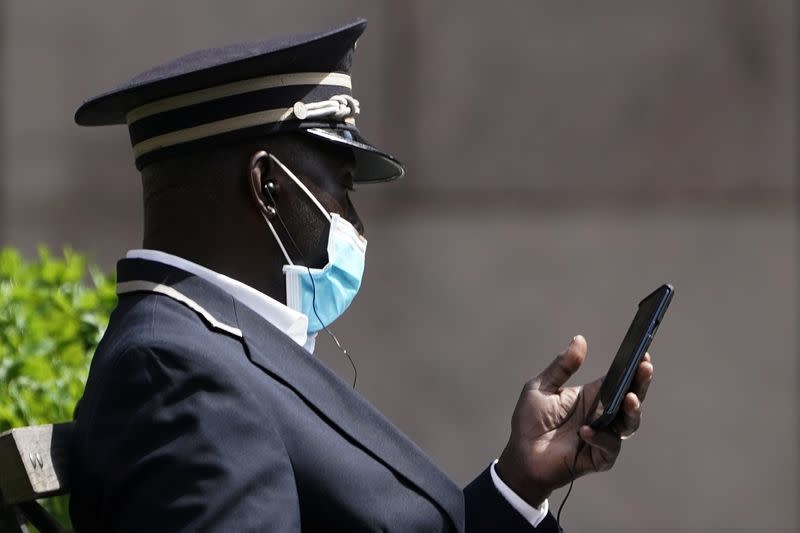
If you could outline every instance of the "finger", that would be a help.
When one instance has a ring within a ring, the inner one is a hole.
[[[570,342],[565,351],[560,354],[551,362],[549,366],[536,377],[533,382],[533,386],[537,389],[552,392],[557,392],[580,367],[586,357],[587,347],[585,339],[581,335],[577,335]]]
[[[638,397],[640,403],[644,401],[649,387],[654,375],[654,368],[649,359],[649,354],[645,354],[645,359],[640,364],[638,368],[631,387],[631,391]]]
[[[620,416],[614,424],[614,431],[622,437],[629,437],[638,430],[641,422],[641,404],[637,396],[630,392],[624,398]]]
[[[612,466],[621,449],[621,438],[611,430],[594,431],[588,426],[583,426],[580,431],[580,435],[583,440],[600,455],[600,462],[592,460],[592,468],[596,470],[607,470]]]
[[[579,434],[581,438],[590,446],[608,456],[612,456],[618,453],[621,448],[621,439],[615,432],[610,429],[595,430],[587,425],[581,427]]]

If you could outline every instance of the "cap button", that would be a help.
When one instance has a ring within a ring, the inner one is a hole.
[[[302,102],[299,101],[294,104],[293,109],[293,113],[297,118],[301,120],[305,119],[308,115],[308,111],[306,105]]]

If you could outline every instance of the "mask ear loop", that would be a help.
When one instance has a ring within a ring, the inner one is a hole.
[[[316,288],[314,278],[309,267],[305,264],[312,286],[312,308],[317,319],[320,323],[325,331],[332,339],[335,343],[338,349],[346,356],[350,363],[354,373],[352,388],[356,388],[358,373],[356,366],[352,358],[346,349],[342,345],[336,336],[321,319],[316,308]],[[332,217],[325,210],[320,203],[307,188],[294,174],[275,157],[269,153],[269,157],[283,169],[317,206],[325,216],[330,223]],[[299,258],[303,255],[284,222],[279,211],[275,210],[279,222],[283,230],[288,237],[292,247]],[[284,247],[273,226],[262,211],[262,216],[267,223],[289,264],[293,265]],[[265,189],[273,205],[276,205],[274,197],[269,189]]]
[[[280,240],[274,227],[267,217],[263,212],[262,216],[267,224],[280,248],[286,260],[289,265],[294,265],[289,256],[286,249],[283,244],[281,240]],[[283,224],[280,215],[276,213],[283,226]]]
[[[258,186],[255,181],[251,178],[251,188],[254,196],[257,200],[260,214],[267,224],[288,264],[293,265],[293,263],[287,251],[277,233],[273,225],[270,221],[265,212],[267,207],[259,197],[260,191]],[[257,161],[269,155],[264,151],[260,151],[254,155],[251,161],[251,167],[255,166]],[[275,200],[270,190],[265,188],[269,196],[272,205],[275,206]]]
[[[322,205],[319,201],[301,181],[284,165],[273,155],[269,154],[270,159],[280,167],[295,183],[313,202],[329,222],[331,221],[331,215]]]

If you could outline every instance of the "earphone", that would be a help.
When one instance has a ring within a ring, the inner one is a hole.
[[[268,202],[266,206],[266,217],[273,220],[277,215],[277,209],[275,200],[275,196],[277,196],[279,189],[278,184],[273,180],[264,180],[262,184],[262,193],[268,198]]]

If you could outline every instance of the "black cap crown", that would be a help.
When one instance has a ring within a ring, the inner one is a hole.
[[[404,172],[402,165],[394,158],[373,146],[359,134],[354,119],[360,112],[359,102],[352,95],[350,72],[355,43],[366,28],[366,21],[362,19],[323,33],[293,36],[254,43],[245,43],[194,52],[144,72],[111,91],[88,100],[76,111],[75,122],[87,126],[127,124],[138,168],[142,168],[152,161],[208,147],[283,131],[303,131],[328,141],[352,148],[356,158],[356,182],[385,181],[401,177]]]

